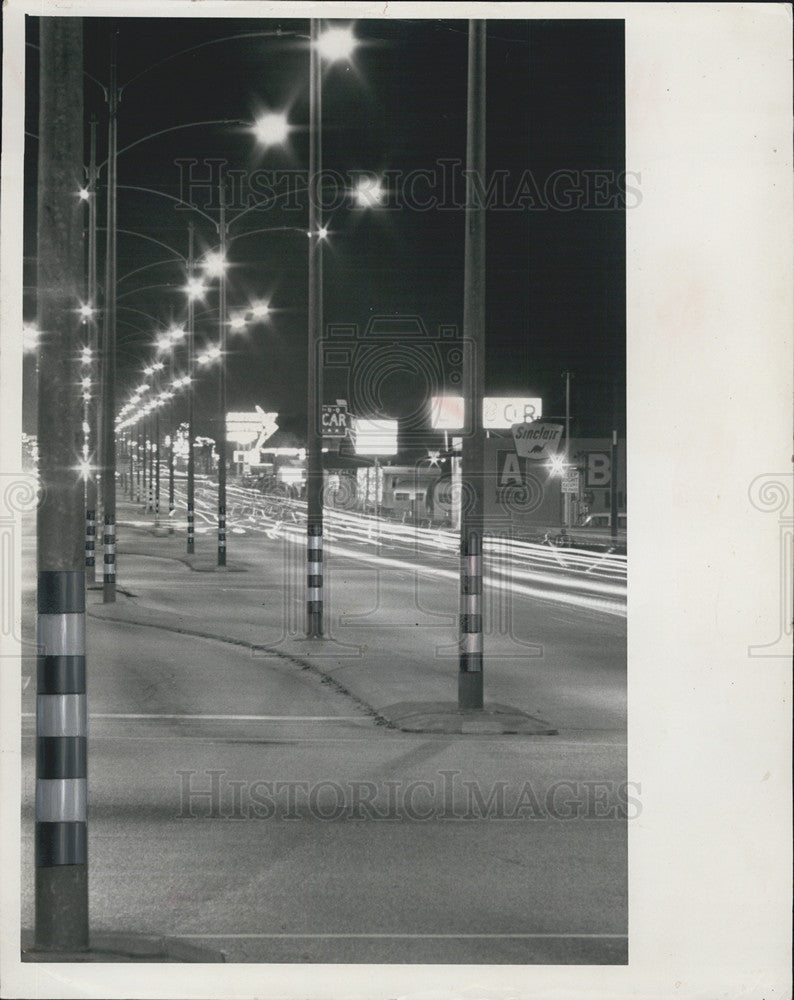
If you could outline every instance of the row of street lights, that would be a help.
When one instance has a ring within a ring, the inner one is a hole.
[[[74,167],[83,157],[82,28],[77,18],[41,18],[40,148],[38,186],[38,306],[41,329],[59,332],[40,354],[38,436],[43,493],[37,511],[38,594],[38,644],[41,650],[37,684],[36,864],[36,945],[40,950],[75,951],[88,946],[85,588],[84,554],[80,524],[82,482],[63,460],[74,444],[73,433],[80,424],[79,400],[63,371],[79,371],[76,302],[80,299],[79,226],[63,209]],[[464,440],[463,473],[475,490],[475,504],[465,509],[461,527],[460,708],[482,708],[482,435],[482,378],[484,311],[484,207],[467,200],[464,335],[475,342],[475,358],[466,377],[471,439]],[[122,91],[117,81],[117,39],[114,35],[108,89],[107,226],[101,361],[101,456],[104,533],[103,602],[115,601],[116,439],[127,416],[115,421],[117,294],[117,207],[118,107]],[[307,635],[323,635],[323,534],[321,425],[322,255],[328,225],[310,192],[308,235]],[[349,26],[321,32],[318,20],[311,20],[309,177],[322,175],[322,62],[349,58],[356,41]],[[474,20],[469,25],[469,76],[467,189],[484,176],[485,24]],[[225,563],[226,336],[231,326],[226,303],[226,249],[229,238],[224,191],[221,185],[219,303],[219,479],[218,562]],[[145,404],[155,414],[173,396],[166,390]],[[85,323],[94,323],[96,284],[89,289]],[[190,351],[195,340],[193,294],[188,296]],[[92,154],[87,201],[96,195],[97,172]],[[282,127],[272,119],[261,125],[267,142]],[[191,231],[187,282],[195,282]],[[153,378],[165,367],[157,360],[148,375]],[[90,341],[84,358],[91,363],[96,353]],[[192,415],[188,454],[193,455]]]

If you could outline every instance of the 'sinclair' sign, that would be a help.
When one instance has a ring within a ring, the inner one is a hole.
[[[548,460],[558,449],[563,429],[562,425],[537,421],[529,423],[515,423],[512,429],[517,455],[535,460]]]

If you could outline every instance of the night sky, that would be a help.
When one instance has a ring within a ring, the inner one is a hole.
[[[625,428],[625,215],[621,176],[624,168],[624,34],[621,20],[489,21],[487,64],[487,169],[497,181],[487,223],[486,393],[542,396],[546,415],[562,415],[564,407],[564,370],[571,370],[573,434],[597,436]],[[341,180],[329,195],[360,170],[385,177],[387,204],[373,210],[356,209],[348,198],[327,213],[330,235],[324,258],[324,320],[343,340],[372,323],[423,324],[429,344],[459,336],[462,325],[464,224],[462,168],[465,164],[467,33],[466,21],[362,20],[354,26],[361,43],[350,64],[328,67],[323,82],[323,167]],[[220,119],[251,121],[259,110],[288,108],[292,130],[287,147],[263,150],[242,126],[205,124],[168,132],[119,155],[118,225],[186,253],[188,221],[194,219],[199,249],[215,246],[218,238],[208,220],[164,197],[127,189],[140,186],[186,199],[217,219],[217,193],[206,188],[185,189],[189,160],[197,178],[209,176],[208,160],[224,161],[234,180],[229,218],[262,198],[274,170],[297,190],[308,163],[308,54],[306,49],[307,19],[85,19],[85,70],[103,83],[108,81],[111,31],[118,29],[120,84],[175,52],[199,46],[147,72],[124,89],[119,116],[119,149],[151,133],[179,125]],[[304,434],[306,389],[307,195],[299,192],[248,213],[231,226],[229,310],[264,297],[274,310],[269,320],[229,339],[229,409],[276,409],[282,429]],[[168,251],[143,238],[120,233],[118,240],[118,404],[138,382],[157,330],[186,317],[183,264],[166,261]],[[379,380],[382,416],[404,416],[428,390],[424,377],[399,370]],[[35,139],[27,140],[25,318],[35,318]],[[86,80],[86,117],[97,115],[98,161],[106,159],[107,112],[100,86]],[[197,433],[209,433],[216,394],[214,372],[203,375],[197,394]],[[197,346],[217,339],[217,295],[212,291],[197,307]],[[340,366],[325,372],[326,402],[343,396],[356,405],[355,375]],[[29,46],[26,132],[37,134],[37,51]],[[440,363],[440,388],[454,392],[455,367],[445,341]],[[204,41],[280,29],[283,36],[237,38],[206,46]],[[100,232],[98,276],[104,280],[104,235]],[[100,189],[98,225],[105,226],[105,193]],[[284,226],[302,230],[265,234],[253,231]],[[29,41],[37,43],[37,19],[30,18]]]

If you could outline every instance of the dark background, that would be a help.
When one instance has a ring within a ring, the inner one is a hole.
[[[200,249],[218,243],[209,221],[163,197],[124,189],[136,185],[181,198],[179,160],[195,159],[206,176],[205,159],[225,159],[228,170],[306,170],[308,159],[308,56],[305,42],[290,36],[309,34],[308,20],[85,18],[85,72],[86,117],[97,115],[98,162],[106,157],[107,111],[100,85],[108,81],[111,32],[118,30],[119,83],[126,84],[119,109],[119,149],[148,134],[176,125],[218,119],[252,120],[259,109],[288,107],[292,133],[287,148],[264,151],[242,127],[200,124],[148,140],[119,156],[118,224],[187,253],[187,221],[194,219]],[[607,208],[561,208],[527,194],[524,203],[488,212],[486,393],[542,396],[545,415],[564,413],[564,369],[575,373],[571,385],[572,435],[601,436],[625,428],[625,210],[619,197]],[[503,21],[488,22],[487,171],[505,171],[505,191],[514,198],[527,171],[540,194],[554,171],[607,171],[618,177],[624,169],[624,23],[611,20]],[[368,20],[355,22],[360,44],[349,66],[333,65],[324,74],[323,167],[337,172],[434,170],[440,161],[465,161],[467,38],[466,21]],[[331,214],[324,266],[324,321],[366,329],[371,317],[419,316],[433,342],[441,326],[463,327],[463,208],[354,210],[349,203]],[[280,203],[249,213],[232,226],[231,244],[228,301],[231,310],[254,297],[268,298],[275,311],[270,320],[229,339],[229,408],[278,410],[280,427],[299,436],[305,432],[307,242],[302,232],[253,233],[257,228],[307,225],[306,195],[290,207]],[[185,317],[184,265],[166,261],[169,252],[144,239],[120,233],[118,240],[118,405],[138,382],[157,330]],[[28,18],[25,318],[35,319],[35,240],[38,18]],[[428,386],[400,371],[380,379],[384,416],[409,413]],[[197,389],[197,433],[211,433],[216,369],[203,375]],[[213,291],[197,309],[197,346],[217,339],[217,296]],[[350,397],[346,371],[326,372],[325,398]],[[217,218],[217,198],[205,189],[192,199]],[[30,427],[32,381],[27,372],[26,429]],[[105,226],[105,197],[100,186],[97,225]],[[104,237],[100,231],[98,277],[104,281]],[[217,38],[280,30],[282,37]],[[447,391],[454,391],[452,367],[442,373]],[[446,196],[463,201],[461,183]],[[193,46],[201,47],[172,59],[165,58]]]

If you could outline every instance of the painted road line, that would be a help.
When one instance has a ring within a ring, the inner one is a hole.
[[[344,717],[340,716],[294,716],[272,715],[240,715],[168,714],[154,713],[150,714],[136,713],[96,713],[92,712],[88,714],[91,720],[97,719],[120,720],[128,719],[141,720],[151,720],[162,719],[173,720],[184,719],[194,721],[258,721],[281,722],[308,722],[317,721],[324,722],[335,721],[344,722],[370,719],[369,715],[361,715]],[[36,718],[36,713],[24,712],[21,717]]]

